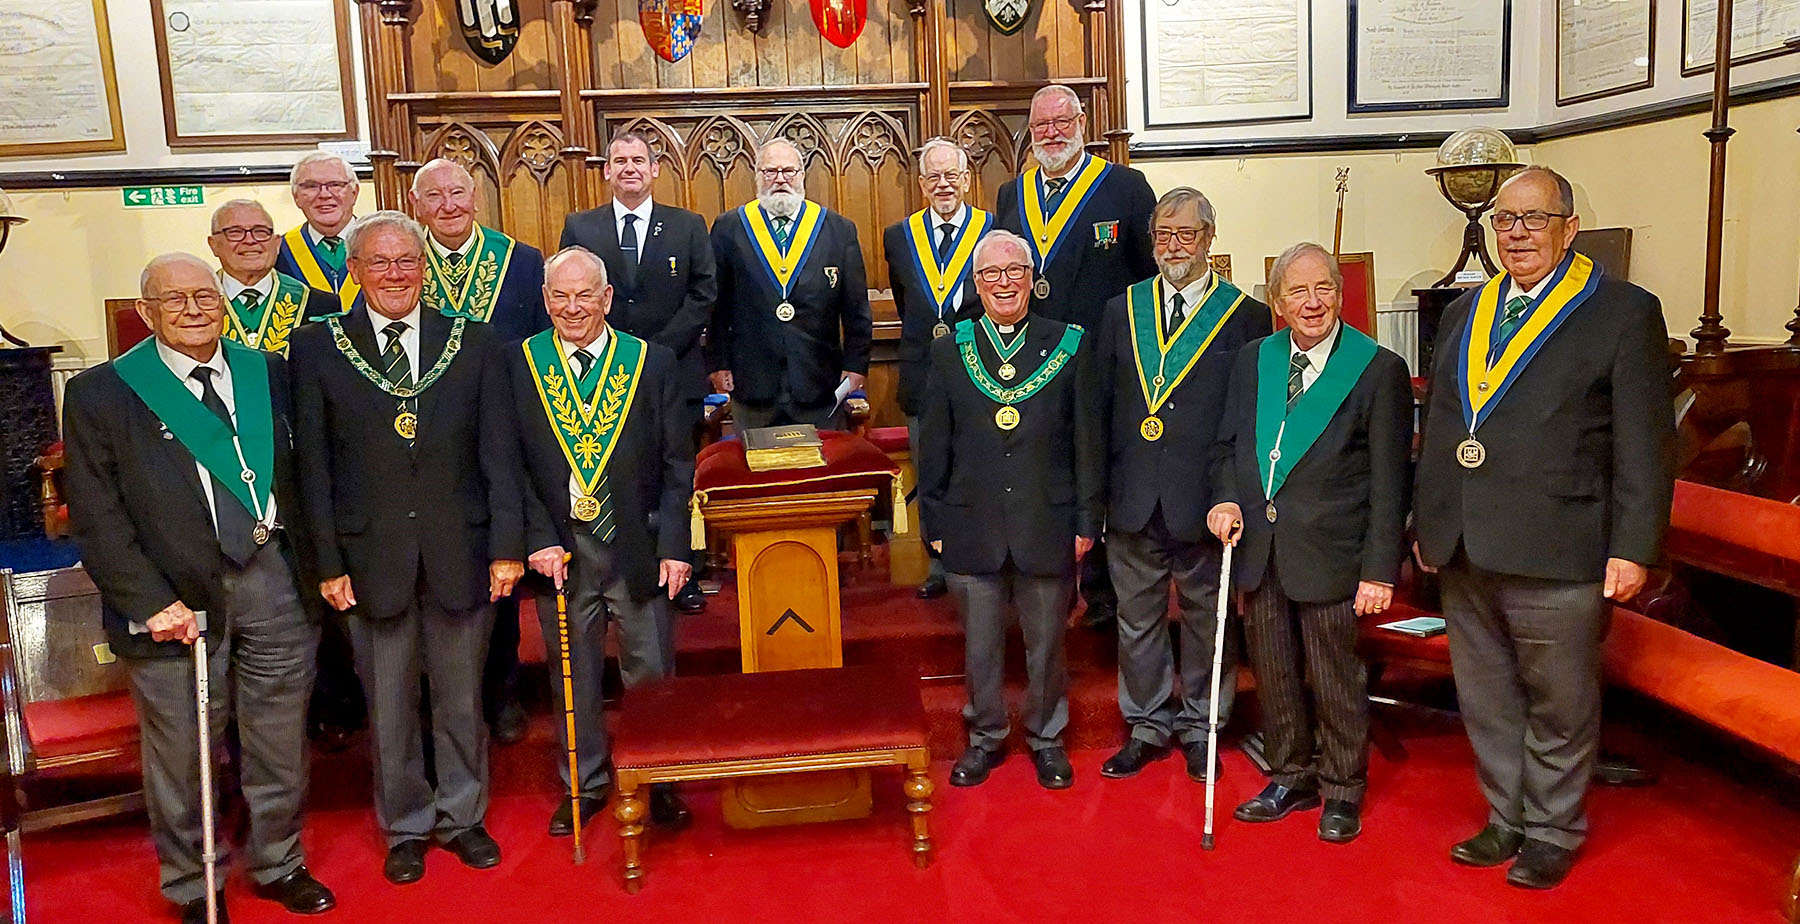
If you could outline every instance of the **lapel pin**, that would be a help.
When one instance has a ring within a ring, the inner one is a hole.
[[[659,236],[663,226],[662,222],[659,221],[654,223],[651,234],[652,237]]]
[[[671,256],[668,261],[669,267],[669,275],[673,277],[677,276],[677,257]]]

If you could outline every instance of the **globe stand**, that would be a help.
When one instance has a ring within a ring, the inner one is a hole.
[[[1493,277],[1500,271],[1487,251],[1481,217],[1493,204],[1503,182],[1523,167],[1520,163],[1484,163],[1444,164],[1427,170],[1438,182],[1440,191],[1446,200],[1465,214],[1467,220],[1460,255],[1454,267],[1434,284],[1433,288],[1471,284],[1460,279],[1473,256],[1485,272],[1484,279]]]
[[[1487,207],[1477,208],[1464,210],[1468,220],[1464,233],[1461,252],[1457,262],[1449,272],[1433,284],[1433,288],[1454,286],[1472,257],[1477,258],[1489,279],[1500,271],[1488,253],[1485,240],[1485,233],[1480,220]]]

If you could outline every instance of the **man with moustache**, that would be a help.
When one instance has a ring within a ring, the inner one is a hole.
[[[412,212],[429,232],[423,298],[425,309],[490,325],[504,341],[517,342],[550,326],[541,301],[544,256],[537,249],[496,230],[479,225],[475,217],[482,206],[482,193],[465,167],[441,157],[428,162],[415,174],[409,195]],[[522,740],[526,731],[526,716],[516,691],[520,634],[518,602],[510,596],[497,601],[494,629],[483,673],[483,712],[497,739],[507,744]]]
[[[845,420],[837,393],[843,383],[850,392],[863,387],[868,368],[872,326],[862,254],[855,226],[848,218],[805,199],[803,159],[796,145],[784,137],[765,141],[756,154],[758,200],[719,216],[710,232],[718,269],[718,293],[705,352],[714,391],[730,394],[733,419],[739,430],[802,422],[824,429],[841,429]]]
[[[145,801],[165,897],[180,906],[183,924],[206,922],[198,722],[191,645],[207,645],[212,697],[209,714],[212,742],[222,742],[233,715],[241,746],[238,767],[247,814],[246,866],[258,892],[294,913],[316,914],[335,907],[335,896],[307,871],[300,839],[302,802],[307,786],[305,712],[319,630],[298,599],[293,556],[305,543],[289,534],[297,516],[286,367],[281,357],[221,339],[227,302],[210,268],[196,256],[172,253],[152,260],[142,273],[137,309],[153,337],[70,380],[65,403],[68,502],[84,566],[101,592],[103,624],[111,651],[123,659],[139,721]],[[225,921],[223,891],[215,903]]]
[[[1355,651],[1359,616],[1388,609],[1403,558],[1412,429],[1412,386],[1405,361],[1340,320],[1342,277],[1333,255],[1315,243],[1301,243],[1278,255],[1269,274],[1269,288],[1288,328],[1238,352],[1211,473],[1217,502],[1206,524],[1220,541],[1235,544],[1234,581],[1247,595],[1245,633],[1257,685],[1265,754],[1273,771],[1271,783],[1233,812],[1243,822],[1272,822],[1324,802],[1317,835],[1327,843],[1348,843],[1361,833],[1361,806],[1367,782],[1368,705],[1365,668]],[[1310,710],[1301,677],[1311,691]]]
[[[480,671],[494,620],[493,602],[507,596],[524,570],[522,495],[517,478],[519,459],[504,364],[509,345],[489,326],[423,309],[426,232],[402,212],[381,211],[361,219],[346,231],[349,270],[365,298],[345,316],[302,328],[292,339],[301,498],[311,528],[323,599],[347,617],[358,673],[368,694],[377,819],[389,847],[382,872],[397,885],[421,879],[428,840],[435,837],[471,868],[489,868],[500,863],[500,849],[482,825],[487,805],[488,749],[481,709]],[[422,740],[421,689],[429,678],[435,783],[428,782]]]
[[[561,236],[561,247],[581,246],[600,258],[607,266],[607,279],[613,283],[615,298],[606,322],[609,327],[667,347],[675,354],[674,380],[683,398],[685,419],[690,423],[692,451],[698,452],[703,420],[703,403],[708,390],[701,340],[714,309],[718,289],[714,256],[705,219],[692,211],[653,200],[652,185],[661,172],[646,135],[630,131],[617,134],[609,144],[603,173],[614,198],[607,205],[567,216]],[[691,578],[675,596],[675,606],[685,613],[704,610],[706,597]],[[687,554],[704,556],[704,550]]]
[[[993,215],[965,203],[971,179],[967,152],[946,137],[927,139],[919,153],[920,188],[928,206],[885,229],[883,243],[894,300],[900,320],[898,403],[907,419],[912,458],[919,459],[920,409],[927,375],[930,343],[948,334],[955,323],[981,315],[981,300],[969,282],[974,244],[993,226]],[[940,558],[933,554],[927,579],[916,591],[920,598],[936,598],[948,591]],[[928,524],[921,524],[921,535],[931,536]]]
[[[1081,328],[1029,313],[1031,265],[1028,243],[1008,232],[994,230],[975,245],[973,279],[985,310],[981,319],[959,321],[951,334],[933,341],[922,418],[920,492],[925,516],[934,523],[952,597],[964,619],[968,700],[963,712],[970,742],[950,773],[953,786],[977,786],[1003,759],[1008,725],[1004,692],[1004,649],[1008,602],[1016,607],[1026,650],[1028,685],[1021,716],[1040,785],[1053,790],[1070,787],[1074,777],[1061,737],[1069,717],[1063,634],[1077,560],[1089,550],[1100,525],[1104,465],[1088,359]]]
[[[1098,383],[1109,424],[1104,429],[1108,445],[1106,530],[1111,581],[1118,595],[1119,705],[1129,729],[1128,741],[1102,767],[1101,776],[1125,779],[1169,754],[1174,741],[1185,753],[1187,774],[1198,783],[1209,779],[1206,749],[1221,547],[1205,526],[1217,484],[1195,466],[1210,456],[1218,432],[1234,356],[1243,345],[1271,333],[1268,308],[1209,270],[1208,256],[1217,228],[1214,207],[1200,191],[1182,186],[1161,197],[1150,220],[1158,276],[1135,284],[1108,305],[1097,332]],[[1175,651],[1166,625],[1170,583],[1176,587],[1180,612],[1180,695],[1177,701]],[[1235,688],[1235,652],[1226,651],[1220,688],[1219,723],[1227,721]]]
[[[1415,518],[1420,563],[1440,570],[1453,671],[1489,817],[1483,830],[1450,850],[1454,862],[1487,868],[1513,860],[1506,881],[1523,888],[1552,888],[1565,878],[1588,831],[1584,803],[1600,730],[1600,648],[1611,601],[1629,601],[1662,553],[1672,500],[1674,434],[1671,374],[1662,309],[1656,296],[1603,272],[1572,246],[1580,224],[1570,183],[1551,169],[1530,166],[1502,184],[1492,216],[1505,272],[1452,303],[1441,323],[1417,478]]]
[[[1001,187],[997,195],[997,226],[1027,238],[1036,272],[1034,295],[1042,315],[1096,330],[1104,306],[1132,284],[1157,274],[1147,226],[1156,198],[1142,172],[1084,153],[1085,114],[1078,95],[1066,86],[1050,84],[1033,95],[1029,112],[1030,145],[1037,166]],[[1105,544],[1101,541],[1084,561],[1080,582],[1087,609],[1083,623],[1093,628],[1113,620],[1117,599],[1109,580]]]
[[[290,171],[290,187],[293,200],[305,218],[302,224],[283,234],[275,268],[285,275],[303,281],[312,288],[335,296],[346,309],[355,302],[359,287],[347,272],[345,246],[341,235],[354,218],[353,211],[359,191],[359,183],[351,165],[339,155],[318,151],[303,156]]]
[[[271,217],[260,203],[247,199],[233,199],[219,206],[212,215],[208,246],[220,263],[218,278],[227,303],[224,309],[224,337],[249,347],[286,355],[289,336],[300,324],[337,314],[342,310],[335,295],[310,288],[305,283],[274,270],[278,249]]]
[[[604,807],[612,785],[609,742],[603,716],[603,675],[608,621],[618,626],[620,672],[627,690],[673,674],[675,647],[669,601],[687,582],[690,570],[686,513],[693,481],[692,426],[672,351],[611,327],[607,320],[615,297],[603,260],[582,248],[571,246],[549,259],[543,296],[554,328],[529,338],[509,359],[509,375],[528,477],[525,509],[530,568],[546,580],[537,582],[537,609],[544,639],[560,638],[554,589],[565,589],[578,770],[579,823],[568,799],[561,800],[550,821],[551,836],[566,836]],[[650,818],[664,828],[684,825],[690,814],[669,783],[651,786]],[[563,713],[563,682],[554,659],[550,683],[555,714]],[[569,768],[560,751],[557,766],[567,792]],[[565,722],[553,722],[567,747]]]

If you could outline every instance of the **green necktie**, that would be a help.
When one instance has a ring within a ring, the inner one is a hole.
[[[1070,182],[1068,178],[1057,177],[1045,180],[1047,188],[1047,196],[1044,202],[1045,206],[1053,208]]]
[[[581,525],[604,542],[610,542],[616,533],[616,520],[608,480],[603,472],[596,483],[593,495],[598,504],[600,514],[592,521]],[[592,402],[601,378],[595,357],[584,349],[578,349],[569,358],[576,364],[576,385],[582,401],[586,403]]]
[[[1291,413],[1304,392],[1303,373],[1310,365],[1309,357],[1304,352],[1293,352],[1290,359],[1290,369],[1287,382],[1287,412]]]
[[[1186,317],[1184,306],[1185,299],[1181,293],[1177,292],[1171,296],[1171,305],[1168,320],[1168,332],[1172,333],[1180,328]]]
[[[345,270],[345,258],[342,238],[334,235],[321,238],[320,243],[325,255],[324,261],[334,272],[341,273]]]
[[[246,314],[258,307],[262,299],[261,294],[254,289],[245,289],[234,299],[239,311]]]
[[[408,327],[407,322],[395,321],[383,328],[381,332],[387,339],[380,357],[382,373],[389,383],[397,387],[405,387],[413,384],[412,370],[400,338]],[[417,398],[400,399],[400,410],[417,414]],[[409,445],[414,441],[408,439]]]
[[[773,219],[773,231],[778,246],[785,250],[789,243],[789,230],[791,218],[778,216]]]
[[[1528,297],[1520,295],[1509,300],[1505,307],[1495,340],[1489,350],[1488,363],[1491,367],[1504,352],[1511,339],[1523,325],[1531,303]]]

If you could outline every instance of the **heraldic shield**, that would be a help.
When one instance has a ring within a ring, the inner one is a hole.
[[[984,0],[984,6],[989,20],[995,30],[1004,35],[1014,34],[1021,29],[1030,11],[1030,0]]]
[[[853,44],[863,30],[867,20],[867,0],[809,0],[813,20],[822,36],[838,47],[847,48]]]
[[[664,60],[672,63],[680,60],[692,51],[702,27],[703,0],[639,0],[639,13],[640,23],[650,47]]]
[[[516,0],[456,0],[457,15],[465,41],[474,53],[489,64],[496,65],[504,61],[513,49],[519,36],[520,16]]]

